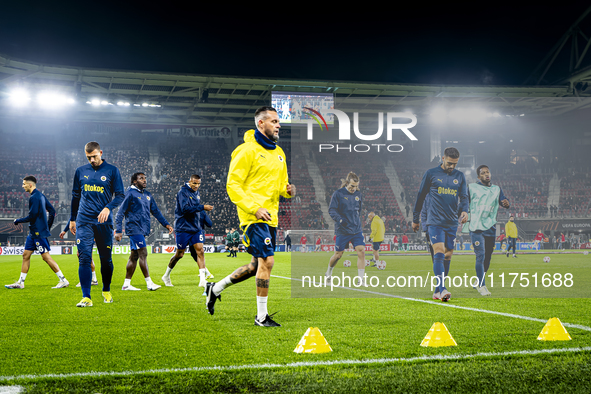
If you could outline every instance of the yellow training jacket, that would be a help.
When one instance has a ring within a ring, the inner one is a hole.
[[[514,238],[518,238],[518,231],[515,223],[510,221],[508,221],[505,226],[505,232],[507,236],[507,237]]]
[[[371,229],[372,231],[370,237],[372,240],[372,242],[382,242],[384,239],[385,230],[385,226],[383,221],[379,216],[375,215],[371,223]]]
[[[241,227],[254,223],[266,223],[273,227],[278,227],[278,212],[280,195],[286,198],[292,197],[287,193],[288,177],[285,153],[278,145],[275,150],[267,150],[255,141],[254,130],[248,130],[244,136],[245,143],[240,145],[233,151],[227,179],[227,192],[231,201],[236,205]],[[266,208],[271,215],[271,222],[257,219],[255,214],[260,207]]]

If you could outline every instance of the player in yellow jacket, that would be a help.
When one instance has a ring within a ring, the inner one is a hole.
[[[518,236],[518,230],[514,221],[514,217],[512,214],[509,219],[505,226],[505,232],[507,236],[507,246],[506,257],[509,257],[510,249],[513,248],[513,257],[516,258],[516,243]]]
[[[256,275],[257,303],[257,315],[255,319],[255,326],[274,327],[281,326],[267,314],[267,301],[271,271],[274,264],[274,252],[276,240],[276,229],[278,225],[279,196],[290,198],[295,195],[295,186],[289,184],[285,153],[276,143],[280,126],[276,110],[271,107],[260,107],[255,113],[256,130],[250,130],[245,133],[244,142],[233,151],[227,181],[227,192],[232,202],[236,205],[245,242],[252,259],[250,263],[239,268],[218,283],[208,283],[206,288],[207,296],[206,303],[209,313],[213,315],[215,302],[226,287],[240,282]]]
[[[383,220],[377,215],[373,212],[369,212],[368,219],[371,223],[371,233],[370,238],[373,245],[373,257],[372,261],[373,263],[372,267],[377,265],[376,264],[379,259],[379,254],[380,246],[384,239],[385,230],[385,226]]]

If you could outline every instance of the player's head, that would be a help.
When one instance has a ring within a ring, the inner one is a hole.
[[[199,175],[195,174],[192,174],[190,178],[188,183],[191,188],[193,191],[197,191],[201,185],[201,178]]]
[[[368,214],[368,219],[371,221],[375,215],[375,214],[373,211]]]
[[[277,112],[273,107],[268,106],[264,106],[257,109],[255,113],[255,123],[258,130],[271,140],[275,142],[279,139],[279,131],[280,125],[279,118]]]
[[[514,217],[512,214],[509,218],[509,220],[513,222],[514,221]]]
[[[442,159],[442,163],[441,167],[445,172],[450,173],[454,170],[458,163],[460,155],[459,151],[453,147],[449,147],[444,150],[444,155]]]
[[[27,176],[23,178],[23,181],[22,186],[25,191],[26,192],[30,193],[36,188],[36,184],[37,180],[34,176]]]
[[[135,172],[131,177],[131,184],[135,186],[139,189],[145,189],[147,185],[147,180],[145,174],[141,172]]]
[[[491,175],[489,167],[486,165],[481,165],[477,168],[476,172],[477,174],[477,178],[484,184],[490,184],[491,179]]]
[[[341,179],[342,182],[341,187],[345,187],[351,194],[355,193],[355,191],[359,190],[359,177],[353,172],[349,172],[346,178],[347,179]]]
[[[92,141],[85,144],[85,152],[87,159],[93,168],[97,168],[103,163],[102,156],[103,152],[98,142]]]

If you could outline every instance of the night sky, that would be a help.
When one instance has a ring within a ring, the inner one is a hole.
[[[364,5],[367,11],[354,10],[362,3],[341,3],[342,12],[317,7],[315,3],[280,3],[286,7],[273,9],[270,5],[252,3],[253,7],[229,11],[229,3],[219,3],[218,9],[187,8],[186,3],[148,2],[134,4],[90,2],[44,2],[33,6],[31,1],[21,5],[0,5],[0,54],[39,63],[98,68],[260,77],[403,83],[496,85],[521,85],[552,47],[588,6],[589,2],[565,2],[531,6],[491,2],[484,9],[444,2],[438,7],[416,2],[414,6],[391,3],[389,7]],[[566,70],[551,70],[557,77]],[[591,64],[590,53],[584,64]],[[583,28],[589,37],[591,30]]]

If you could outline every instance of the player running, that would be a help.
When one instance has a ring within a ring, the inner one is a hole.
[[[451,294],[445,286],[445,260],[450,261],[452,256],[459,215],[461,223],[467,222],[469,205],[466,180],[463,173],[455,169],[460,157],[459,151],[453,147],[445,148],[442,164],[425,172],[418,193],[413,212],[413,220],[412,227],[415,232],[419,229],[420,212],[426,195],[430,194],[430,204],[427,216],[427,229],[434,252],[433,263],[434,274],[439,278],[437,287],[433,297],[437,297],[446,302],[451,298]]]
[[[360,178],[353,172],[349,172],[346,179],[342,179],[341,188],[334,192],[329,207],[329,213],[331,217],[335,222],[335,233],[336,237],[335,252],[329,261],[328,268],[325,275],[325,283],[330,283],[333,270],[339,260],[350,243],[352,243],[358,257],[357,261],[358,275],[360,282],[363,286],[367,286],[365,276],[365,242],[362,230],[360,215],[363,199],[359,188]]]
[[[174,229],[163,216],[150,192],[146,190],[147,182],[145,174],[140,172],[135,172],[131,178],[131,185],[126,192],[124,200],[116,216],[116,230],[115,239],[120,242],[123,236],[122,231],[123,220],[125,217],[125,229],[126,233],[129,237],[131,252],[126,269],[126,277],[123,285],[122,290],[133,290],[137,291],[142,290],[131,285],[131,279],[137,266],[138,260],[147,285],[148,290],[154,291],[162,287],[154,283],[150,277],[147,262],[147,246],[145,237],[149,236],[150,232],[150,214],[154,216],[160,223],[163,226],[169,230],[169,234],[173,233]]]
[[[377,215],[373,212],[369,212],[368,219],[371,223],[371,232],[370,239],[372,243],[373,248],[373,252],[372,267],[375,267],[379,258],[379,252],[381,244],[384,241],[385,227],[383,220]]]
[[[70,226],[70,231],[75,235],[79,253],[79,274],[83,298],[76,306],[81,307],[88,307],[93,306],[91,298],[91,273],[92,251],[95,240],[100,258],[103,287],[102,295],[105,303],[112,303],[113,299],[110,290],[113,271],[112,253],[113,233],[112,211],[120,205],[124,198],[124,187],[118,168],[106,162],[102,157],[103,152],[97,142],[90,142],[85,145],[85,152],[89,164],[77,168],[73,181]]]
[[[476,171],[478,182],[469,184],[470,214],[469,221],[464,225],[463,232],[467,232],[469,229],[472,244],[474,248],[476,259],[475,269],[479,282],[477,289],[482,296],[487,296],[492,295],[486,286],[486,278],[485,276],[489,269],[492,255],[496,244],[495,239],[498,207],[501,206],[508,209],[510,205],[502,190],[499,186],[491,184],[491,173],[489,167],[485,165],[480,165]]]
[[[176,265],[178,261],[184,257],[187,246],[192,245],[197,255],[197,262],[199,269],[199,286],[205,288],[206,284],[206,277],[210,275],[205,265],[203,245],[204,237],[200,220],[200,212],[204,211],[211,211],[213,206],[205,204],[201,204],[199,189],[201,185],[201,177],[196,174],[192,174],[188,182],[183,185],[177,194],[176,200],[175,217],[176,244],[177,248],[175,255],[171,258],[166,271],[162,278],[163,281],[167,287],[172,287],[170,276],[171,271]]]
[[[243,281],[253,276],[256,277],[257,311],[254,326],[277,327],[281,326],[268,315],[267,306],[271,271],[274,264],[274,254],[278,221],[279,197],[291,198],[296,192],[295,186],[289,184],[285,153],[277,144],[280,124],[276,110],[271,107],[260,107],[255,113],[256,130],[248,130],[244,136],[244,144],[238,146],[233,152],[227,179],[227,192],[232,202],[236,205],[245,243],[252,258],[250,263],[239,268],[217,283],[208,283],[206,304],[210,314],[214,315],[214,306],[222,291],[229,286]]]
[[[49,201],[36,187],[37,179],[33,176],[26,176],[23,180],[22,186],[26,193],[30,193],[29,204],[29,215],[25,217],[13,220],[15,225],[28,222],[30,234],[27,237],[22,257],[23,261],[21,269],[21,274],[17,282],[4,286],[8,289],[23,289],[25,280],[30,267],[30,259],[35,250],[40,253],[42,258],[59,278],[59,282],[53,289],[69,287],[69,283],[61,271],[58,265],[50,255],[50,246],[47,238],[51,236],[50,230],[54,221],[56,214],[55,210]],[[49,214],[49,219],[46,214],[46,210]]]

